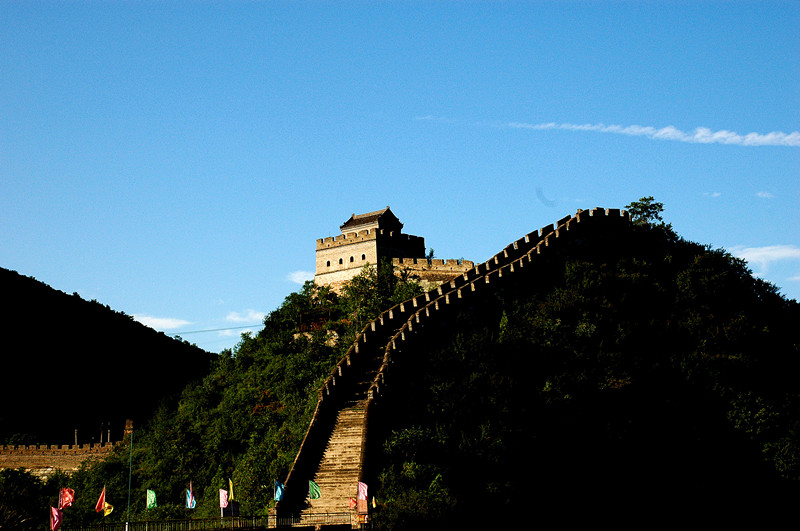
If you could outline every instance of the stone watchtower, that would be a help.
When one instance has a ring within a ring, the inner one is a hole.
[[[316,251],[316,272],[314,282],[320,285],[331,285],[335,289],[358,274],[365,265],[376,265],[381,258],[424,257],[425,253],[424,238],[401,233],[403,225],[388,206],[385,209],[358,215],[354,214],[340,226],[342,235],[317,240]]]
[[[319,285],[329,285],[338,291],[342,284],[358,274],[366,264],[374,266],[382,259],[391,259],[395,268],[406,269],[420,280],[424,287],[428,288],[432,284],[436,285],[472,268],[474,263],[461,260],[426,260],[425,255],[425,245],[423,237],[401,233],[403,225],[387,205],[385,209],[358,215],[354,214],[340,226],[341,235],[316,240],[316,271],[314,282]]]

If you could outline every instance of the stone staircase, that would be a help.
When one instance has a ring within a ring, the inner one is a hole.
[[[364,398],[344,407],[338,414],[334,428],[317,471],[313,479],[319,487],[321,495],[319,499],[309,499],[309,506],[303,513],[331,513],[349,511],[349,500],[357,498],[357,484],[361,468],[361,454],[366,412],[366,399]]]

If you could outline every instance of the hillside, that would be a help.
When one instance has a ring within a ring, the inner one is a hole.
[[[125,419],[133,419],[137,425],[148,419],[163,398],[178,392],[190,381],[201,377],[208,372],[210,362],[215,356],[136,322],[133,318],[94,301],[85,301],[76,294],[68,295],[36,280],[5,269],[0,269],[0,289],[4,295],[0,323],[3,340],[0,379],[0,442],[69,444],[74,442],[74,430],[78,429],[78,443],[98,442],[102,426],[106,438],[108,429],[112,429],[112,440],[121,440]]]
[[[800,491],[800,337],[800,305],[781,296],[775,287],[752,276],[744,263],[725,252],[683,239],[660,220],[658,210],[635,208],[633,223],[597,224],[597,230],[540,231],[534,258],[514,271],[483,267],[492,273],[474,277],[484,283],[444,311],[445,303],[409,329],[406,347],[394,353],[376,412],[370,418],[369,482],[373,521],[379,529],[473,528],[477,513],[490,529],[508,522],[611,521],[624,527],[653,519],[679,521],[699,516],[718,523],[754,511],[771,514],[793,510]],[[132,519],[219,516],[218,491],[233,482],[243,515],[265,515],[274,504],[272,482],[288,475],[315,410],[319,389],[362,330],[378,330],[376,316],[403,301],[429,299],[413,281],[365,270],[337,294],[308,282],[267,317],[263,331],[245,337],[230,354],[218,357],[206,377],[183,388],[180,399],[161,408],[140,431],[133,450]],[[68,481],[79,492],[99,492],[104,485],[119,500],[127,490],[129,453],[123,447],[105,461],[79,471]],[[65,516],[65,526],[99,522],[90,496],[84,496]],[[198,509],[184,510],[181,497],[192,481]],[[144,509],[144,489],[158,492],[158,510]]]
[[[719,521],[757,512],[765,516],[792,511],[800,489],[800,332],[800,305],[781,297],[774,286],[753,277],[743,262],[724,252],[681,239],[669,226],[641,217],[623,229],[574,238],[550,247],[525,275],[518,275],[462,308],[400,356],[395,355],[389,398],[379,419],[370,418],[370,425],[380,424],[376,495],[382,501],[375,518],[385,529],[417,529],[473,522],[475,507],[486,508],[495,526],[506,521],[596,521],[604,515],[628,525],[636,518],[683,519],[690,513]]]

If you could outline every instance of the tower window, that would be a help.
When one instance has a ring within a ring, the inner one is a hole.
[[[330,267],[331,263],[329,260],[328,260],[326,264],[327,267]]]
[[[341,257],[339,260],[339,265],[342,265],[343,264],[343,260]]]
[[[351,255],[350,260],[351,263],[354,262],[354,257],[352,256]]]

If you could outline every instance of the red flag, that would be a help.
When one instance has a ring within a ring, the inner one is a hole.
[[[98,501],[95,508],[96,512],[99,512],[104,511],[105,507],[105,487],[104,485],[102,492]]]
[[[350,509],[354,509],[356,506],[356,501],[353,497],[349,498],[349,507]]]
[[[50,527],[51,531],[58,531],[62,522],[63,518],[63,512],[55,507],[51,507],[50,516]]]
[[[367,486],[366,484],[362,482],[358,482],[358,499],[361,500],[367,500]]]
[[[58,509],[62,509],[68,507],[72,505],[74,501],[74,490],[70,488],[60,488],[59,500]]]

